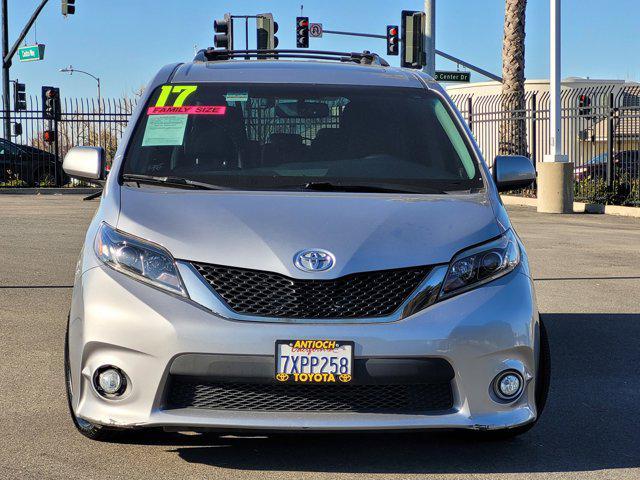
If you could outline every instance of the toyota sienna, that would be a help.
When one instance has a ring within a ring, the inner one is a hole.
[[[73,147],[63,160],[66,173],[81,180],[105,183],[101,201],[88,231],[77,267],[65,345],[67,395],[74,424],[84,436],[99,440],[134,429],[155,427],[177,431],[302,431],[464,429],[511,436],[532,428],[544,408],[549,382],[549,350],[544,327],[539,317],[526,252],[501,202],[499,192],[529,186],[536,176],[531,161],[521,156],[498,156],[489,168],[458,110],[438,83],[421,71],[393,68],[372,53],[321,57],[239,59],[202,51],[194,62],[168,65],[159,71],[140,99],[105,180],[105,151],[96,147]]]

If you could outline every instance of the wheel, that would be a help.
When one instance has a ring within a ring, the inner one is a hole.
[[[127,431],[112,429],[91,423],[76,416],[73,410],[72,395],[72,386],[71,371],[69,359],[69,329],[67,324],[65,339],[64,357],[65,375],[66,393],[70,415],[77,430],[86,437],[98,441],[105,441],[112,440],[123,435]]]
[[[528,424],[512,428],[480,432],[483,438],[501,440],[515,437],[525,433],[534,427],[541,415],[546,405],[550,385],[551,367],[550,350],[546,328],[541,317],[539,322],[540,330],[540,344],[538,368],[537,372],[535,398],[537,414],[536,419]]]

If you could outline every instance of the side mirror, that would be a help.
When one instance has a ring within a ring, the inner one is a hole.
[[[64,158],[63,165],[63,170],[70,176],[77,179],[89,181],[101,181],[105,179],[105,153],[103,147],[94,147],[76,146],[69,150]]]
[[[536,172],[533,164],[530,159],[524,156],[512,155],[506,156],[496,156],[492,170],[495,183],[499,192],[525,188],[531,185],[536,178]]]

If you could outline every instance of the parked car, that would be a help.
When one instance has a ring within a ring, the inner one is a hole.
[[[373,54],[326,54],[318,61],[290,51],[287,59],[231,60],[214,52],[202,53],[195,62],[169,65],[158,72],[144,94],[116,153],[100,204],[88,231],[76,272],[65,346],[67,393],[73,423],[84,436],[100,440],[137,429],[159,426],[167,430],[264,431],[466,429],[486,434],[517,435],[533,427],[544,409],[549,383],[549,351],[544,325],[539,317],[526,253],[497,192],[530,186],[536,173],[526,157],[497,157],[490,172],[461,116],[441,86],[422,71],[392,68]],[[92,181],[104,179],[104,150],[77,146],[66,155],[63,168],[73,177]]]
[[[574,171],[575,180],[580,181],[588,178],[593,179],[606,179],[608,162],[608,153],[603,153],[594,157],[581,166],[575,166]],[[637,176],[640,171],[640,150],[626,150],[618,152],[613,155],[615,172],[616,176],[627,174]]]
[[[5,139],[0,139],[0,180],[5,182],[12,181],[17,182],[24,186],[60,186],[68,181],[68,177],[64,174],[61,162],[57,161],[55,155],[43,150],[33,147],[14,143]]]

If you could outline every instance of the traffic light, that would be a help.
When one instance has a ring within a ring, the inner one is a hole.
[[[16,111],[23,111],[27,109],[26,94],[26,88],[25,84],[16,81],[13,86],[15,87],[13,91],[14,95],[14,107]]]
[[[216,34],[214,37],[214,47],[229,50],[233,50],[233,21],[230,13],[225,13],[223,20],[214,20],[214,30]]]
[[[426,53],[424,47],[424,40],[426,21],[426,16],[424,12],[418,11],[410,11],[402,10],[401,38],[402,42],[401,53],[401,67],[421,69],[426,64]]]
[[[71,15],[75,14],[75,0],[63,0],[61,1],[62,13],[64,16]]]
[[[386,33],[387,40],[387,55],[398,55],[399,53],[398,47],[399,43],[399,30],[397,25],[387,25],[387,35]]]
[[[256,19],[257,37],[257,50],[275,50],[279,43],[278,39],[275,35],[278,30],[278,23],[273,20],[273,15],[269,13],[258,14]]]
[[[43,117],[46,119],[55,120],[61,120],[61,113],[60,90],[56,87],[42,86]]]
[[[582,116],[590,116],[591,112],[591,100],[590,96],[583,94],[582,93],[579,97],[579,115]]]
[[[43,141],[48,144],[53,144],[55,141],[55,132],[52,130],[45,130],[43,133]]]
[[[296,17],[296,44],[297,48],[309,48],[309,17]]]

